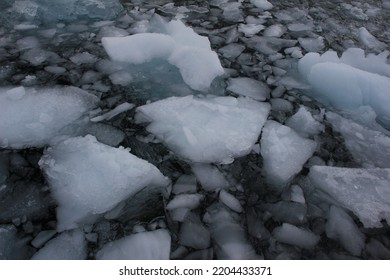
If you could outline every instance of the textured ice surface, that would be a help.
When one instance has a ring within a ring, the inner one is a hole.
[[[309,177],[316,187],[329,195],[339,203],[343,207],[352,211],[358,217],[365,227],[370,228],[374,227],[377,228],[382,226],[380,221],[383,219],[390,223],[390,169],[360,169],[344,168],[324,166],[313,166],[310,170]]]
[[[168,231],[160,228],[159,230],[137,233],[106,244],[97,254],[97,259],[104,260],[168,260],[170,254],[171,238]]]
[[[52,147],[48,148],[39,163],[45,174],[50,186],[52,194],[58,203],[57,214],[57,229],[61,231],[74,228],[85,223],[93,223],[99,215],[111,210],[121,202],[133,196],[147,186],[151,196],[158,195],[160,188],[168,184],[168,179],[163,176],[156,167],[133,155],[126,148],[113,148],[98,142],[95,137],[88,135],[83,137],[70,138]],[[133,205],[143,204],[141,200]]]
[[[283,223],[282,225],[274,229],[272,233],[276,240],[280,242],[300,247],[307,249],[313,249],[317,244],[320,238],[312,232],[308,230],[297,227],[293,225],[287,223]]]
[[[302,137],[289,127],[282,125],[274,121],[267,121],[263,129],[261,141],[261,154],[264,160],[263,165],[264,173],[268,182],[272,185],[282,188],[301,170],[304,164],[313,154],[316,148],[316,143],[313,141]]]
[[[273,6],[269,1],[265,0],[250,0],[251,3],[257,7],[262,9],[264,10],[268,10],[273,8]]]
[[[211,50],[210,44],[207,38],[196,34],[190,27],[186,27],[180,20],[174,20],[168,23],[162,22],[160,28],[160,33],[142,33],[124,37],[105,37],[101,39],[104,47],[111,59],[132,64],[142,64],[157,59],[162,59],[167,61],[178,68],[185,83],[195,90],[206,91],[215,77],[222,75],[224,71],[219,61],[217,54]]]
[[[218,168],[212,165],[208,164],[193,164],[192,166],[192,170],[204,190],[209,191],[214,191],[220,189],[224,189],[229,187],[229,183],[225,177],[219,170]]]
[[[390,94],[388,94],[388,88],[390,88],[390,66],[386,62],[387,52],[377,56],[370,55],[366,57],[357,49],[349,49],[340,59],[335,52],[329,51],[322,55],[315,53],[310,53],[304,56],[299,62],[298,67],[301,74],[306,78],[312,89],[309,94],[318,99],[329,103],[338,109],[352,111],[362,106],[370,106],[382,120],[385,124],[390,125],[390,114],[387,106],[390,102]]]
[[[44,247],[37,252],[32,258],[34,260],[83,260],[86,258],[87,254],[86,242],[84,234],[81,230],[77,229],[75,230],[69,231],[61,233],[60,235],[46,243]]]
[[[327,237],[339,241],[342,246],[349,252],[354,255],[360,256],[365,244],[365,238],[364,233],[360,232],[353,220],[345,211],[338,207],[333,205],[330,209],[328,215],[328,220],[326,224],[326,233]]]
[[[300,134],[301,136],[306,137],[313,136],[318,134],[323,131],[324,131],[324,125],[319,122],[313,118],[312,114],[303,106],[301,106],[299,110],[292,116],[286,121],[286,125],[290,127]]]
[[[147,130],[157,136],[166,146],[179,155],[194,162],[204,162],[229,163],[233,161],[235,157],[243,156],[249,153],[257,140],[270,109],[268,104],[257,102],[247,98],[219,97],[210,96],[206,98],[199,98],[191,96],[185,97],[172,97],[146,105],[137,108],[136,119],[139,123],[152,122],[147,126]]]
[[[390,168],[390,138],[378,131],[370,129],[350,120],[344,118],[337,114],[331,112],[327,112],[326,115],[327,120],[331,123],[334,130],[340,133],[344,138],[346,146],[356,161],[364,167],[377,167]]]
[[[226,90],[228,90],[239,95],[244,96],[250,97],[254,99],[259,101],[263,101],[269,98],[270,90],[267,85],[259,81],[250,78],[242,77],[240,78],[230,78],[229,81],[229,85]]]
[[[34,88],[15,87],[17,88],[0,88],[0,147],[5,148],[14,148],[19,149],[29,147],[41,147],[49,144],[52,139],[61,135],[75,135],[80,128],[85,125],[86,121],[81,119],[83,115],[97,105],[98,98],[91,94],[85,91],[75,87]]]

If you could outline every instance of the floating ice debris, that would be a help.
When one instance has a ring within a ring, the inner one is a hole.
[[[297,227],[293,225],[287,223],[283,223],[282,225],[274,229],[272,233],[276,240],[280,242],[307,249],[313,249],[317,244],[320,238],[320,237],[316,235],[312,232],[308,230]]]
[[[96,258],[102,260],[168,260],[170,255],[171,239],[168,230],[162,229],[153,231],[137,233],[106,244],[97,254]]]
[[[185,175],[181,175],[175,183],[172,188],[172,192],[175,194],[186,193],[196,193],[197,189],[197,181],[195,176],[193,175],[187,175],[183,174]]]
[[[355,160],[364,167],[369,168],[375,167],[390,168],[390,138],[379,131],[373,130],[363,126],[351,120],[343,118],[341,116],[331,112],[326,112],[326,118],[331,124],[334,130],[341,133],[345,141],[345,144]]]
[[[217,258],[220,260],[225,260],[242,259],[242,260],[257,259],[261,258],[255,252],[252,246],[247,240],[244,229],[240,225],[238,217],[222,206],[218,204],[215,204],[208,208],[209,217],[207,223],[209,224],[210,232]]]
[[[378,51],[382,51],[387,49],[387,44],[383,42],[380,41],[371,34],[365,27],[361,27],[360,29],[359,27],[359,41],[365,46],[370,49]]]
[[[228,90],[239,95],[250,97],[254,99],[259,101],[263,101],[269,98],[270,94],[270,90],[268,86],[264,83],[250,78],[242,77],[240,78],[230,78],[228,82],[229,84],[227,88],[227,90]]]
[[[224,71],[219,61],[217,54],[211,50],[210,44],[207,38],[196,34],[190,27],[186,27],[181,21],[175,20],[168,23],[162,22],[161,33],[142,33],[124,37],[105,37],[101,39],[104,47],[111,59],[132,64],[142,64],[157,59],[162,59],[167,61],[178,68],[185,83],[195,90],[206,91],[215,77],[222,75]]]
[[[28,253],[27,240],[23,240],[18,238],[17,232],[17,228],[15,226],[7,224],[2,224],[0,227],[0,260],[13,260],[24,259],[28,257]]]
[[[333,205],[329,210],[328,219],[326,226],[326,234],[328,238],[334,239],[340,242],[340,243],[347,251],[356,256],[360,256],[364,247],[365,243],[365,236],[358,228],[351,217],[343,210]]]
[[[192,166],[192,170],[204,190],[209,191],[216,191],[216,190],[228,188],[230,185],[224,175],[220,172],[218,168],[212,165],[208,164],[193,164]]]
[[[316,148],[316,143],[311,140],[303,138],[290,128],[273,121],[267,121],[263,129],[261,141],[261,151],[264,161],[263,165],[264,173],[268,182],[276,187],[283,188],[302,168],[304,164],[313,154]]]
[[[390,169],[358,169],[324,166],[314,166],[310,168],[309,178],[315,186],[332,197],[343,207],[352,211],[358,217],[365,227],[370,228],[375,228],[382,227],[381,220],[383,219],[390,223]]]
[[[264,10],[269,10],[273,8],[273,6],[269,1],[265,0],[250,0],[250,2],[258,8],[260,8]]]
[[[181,194],[177,195],[167,204],[166,209],[169,210],[173,210],[179,208],[183,208],[194,209],[198,207],[203,199],[204,199],[204,195],[200,194]]]
[[[68,139],[52,147],[48,148],[39,163],[45,174],[50,186],[52,194],[58,203],[57,214],[57,231],[76,228],[80,225],[93,223],[99,215],[111,210],[121,202],[130,198],[143,189],[147,188],[149,196],[158,196],[162,188],[168,184],[168,179],[161,174],[157,168],[145,161],[136,157],[123,147],[113,148],[98,142],[95,137],[88,135],[87,136]],[[138,201],[133,203],[135,205],[145,203]]]
[[[130,110],[135,107],[135,105],[127,102],[126,102],[119,105],[112,110],[102,115],[95,117],[90,120],[93,122],[99,122],[105,120],[109,120],[113,118],[119,114],[126,111]]]
[[[208,230],[205,226],[201,221],[197,215],[190,213],[186,217],[181,225],[179,235],[179,244],[196,249],[207,249],[210,245],[210,234]]]
[[[219,197],[220,201],[232,210],[239,213],[243,212],[243,209],[238,199],[234,197],[234,196],[223,189],[220,192]]]
[[[60,234],[60,235],[46,243],[44,247],[37,252],[32,258],[34,260],[83,260],[86,258],[87,254],[86,242],[84,234],[79,228],[75,230],[66,232]]]
[[[146,105],[137,108],[136,121],[140,123],[152,122],[146,129],[155,135],[161,140],[173,151],[179,155],[194,162],[215,163],[230,163],[237,157],[248,154],[257,140],[263,125],[269,113],[269,104],[257,102],[247,98],[219,97],[211,96],[204,98],[198,98],[191,96],[185,97],[172,97]]]
[[[292,116],[286,121],[286,125],[290,127],[300,134],[300,135],[304,137],[308,137],[316,135],[323,131],[324,131],[325,126],[313,118],[312,114],[303,106],[301,106],[299,110]]]
[[[17,88],[0,88],[0,146],[3,148],[14,148],[19,149],[29,147],[41,147],[47,145],[54,138],[61,135],[75,135],[88,121],[82,119],[82,116],[97,105],[98,98],[91,94],[85,91],[75,87],[34,88],[15,87]]]

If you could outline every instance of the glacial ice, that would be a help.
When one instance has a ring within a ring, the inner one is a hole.
[[[193,172],[203,189],[210,192],[215,191],[220,189],[224,189],[228,188],[230,184],[229,183],[225,177],[220,171],[217,167],[209,164],[203,164],[199,163],[197,164],[193,164],[191,168]]]
[[[179,155],[194,162],[213,163],[231,163],[235,157],[243,156],[249,153],[257,140],[270,109],[268,104],[257,102],[247,98],[220,97],[210,96],[203,98],[189,96],[185,97],[172,97],[142,106],[137,108],[136,121],[140,123],[152,122],[147,127],[148,131],[157,136],[166,146]]]
[[[313,154],[316,148],[317,144],[313,141],[302,137],[290,128],[274,121],[270,120],[265,123],[260,141],[261,145],[261,154],[263,157],[263,169],[268,183],[278,188],[283,188],[302,168],[304,164]]]
[[[161,188],[168,184],[169,180],[161,174],[157,168],[145,161],[136,157],[123,147],[113,148],[98,142],[95,137],[88,135],[83,137],[70,138],[52,147],[48,148],[39,163],[44,172],[49,183],[52,194],[58,203],[57,214],[57,230],[61,231],[76,228],[80,225],[93,223],[101,214],[111,210],[121,202],[133,196],[146,187],[151,196],[159,195]],[[142,201],[136,201],[134,205],[142,204]]]
[[[203,91],[207,91],[214,79],[224,73],[223,69],[216,53],[212,51],[208,39],[195,33],[190,27],[186,27],[180,20],[174,20],[168,23],[161,22],[160,33],[141,33],[124,37],[106,37],[102,38],[102,43],[110,58],[117,61],[133,64],[142,64],[157,59],[161,59],[165,60],[178,68],[185,83],[195,90]]]
[[[170,255],[171,239],[169,232],[163,228],[155,231],[144,232],[133,234],[122,238],[118,240],[107,243],[97,254],[96,258],[100,260],[168,260]]]
[[[366,228],[377,228],[382,227],[381,220],[383,219],[390,223],[390,183],[390,169],[382,169],[378,168],[374,169],[344,168],[340,167],[320,166],[314,166],[310,168],[309,177],[313,184],[320,190],[331,196],[333,199],[339,203],[341,207],[351,210],[360,220]]]
[[[345,52],[340,59],[335,52],[329,51],[320,56],[318,53],[310,53],[305,55],[298,63],[298,69],[312,87],[313,89],[307,93],[320,100],[328,102],[339,110],[352,111],[364,106],[369,106],[375,111],[378,116],[386,125],[390,125],[390,114],[387,105],[390,101],[390,96],[387,92],[390,87],[390,65],[386,64],[385,59],[389,53],[384,53],[377,56],[369,56],[365,57],[359,50],[353,49]]]
[[[311,137],[315,135],[317,135],[321,132],[324,131],[325,126],[313,118],[312,114],[303,106],[301,106],[299,110],[292,116],[288,119],[286,121],[286,125],[290,127],[300,134],[303,137]]]
[[[32,258],[34,260],[84,260],[87,255],[87,246],[84,234],[81,229],[75,229],[75,230],[64,232],[58,236],[46,243],[44,247],[39,250]]]
[[[12,88],[0,88],[0,146],[3,148],[9,148],[20,149],[30,147],[41,147],[47,145],[56,137],[63,135],[77,135],[88,122],[88,120],[83,119],[83,115],[96,106],[98,101],[97,97],[83,90],[73,87],[35,88],[16,87]]]

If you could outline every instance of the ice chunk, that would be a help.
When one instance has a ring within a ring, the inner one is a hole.
[[[316,187],[329,195],[338,202],[341,206],[350,210],[358,217],[365,227],[370,228],[374,227],[377,228],[382,226],[380,221],[383,219],[390,223],[390,169],[358,169],[323,166],[314,166],[310,168],[309,178]]]
[[[301,170],[304,164],[313,154],[316,148],[316,143],[311,140],[303,138],[290,128],[273,121],[267,121],[263,129],[263,132],[261,140],[261,154],[264,160],[263,167],[267,182],[277,187],[282,188]]]
[[[248,47],[258,51],[266,55],[271,55],[276,54],[283,48],[291,47],[295,46],[297,42],[296,40],[292,40],[273,37],[260,37],[255,35],[251,38],[246,39],[242,38],[242,39],[246,44]]]
[[[105,120],[109,120],[122,113],[123,112],[130,110],[136,106],[127,102],[126,102],[119,105],[112,110],[102,115],[95,117],[90,120],[93,122],[97,122]]]
[[[129,85],[133,81],[133,77],[129,72],[125,71],[119,71],[109,75],[109,77],[111,81],[114,85],[118,85],[125,86]]]
[[[179,208],[183,208],[194,209],[198,207],[203,199],[204,199],[204,195],[200,194],[181,194],[177,195],[167,204],[166,209],[169,210],[173,210]]]
[[[331,123],[334,130],[340,133],[344,138],[346,146],[351,153],[353,157],[358,163],[367,168],[372,167],[377,167],[390,168],[390,138],[378,131],[367,128],[351,120],[346,119],[332,112],[327,112],[326,115],[327,120]]]
[[[146,105],[137,108],[137,113],[135,117],[137,122],[152,122],[146,129],[155,135],[161,140],[173,151],[183,157],[192,161],[208,163],[214,162],[219,163],[231,163],[234,158],[248,154],[257,140],[263,125],[269,113],[269,104],[260,103],[247,98],[220,97],[210,96],[206,98],[198,98],[191,96],[185,97],[172,97]]]
[[[340,243],[347,251],[356,256],[360,256],[365,244],[365,238],[364,233],[360,232],[358,228],[351,217],[343,210],[333,205],[329,210],[328,219],[326,226],[326,234],[328,238],[334,239],[340,242]]]
[[[234,197],[234,196],[223,189],[220,192],[219,197],[220,201],[232,210],[239,213],[243,212],[243,209],[238,199]]]
[[[98,142],[95,137],[89,135],[82,137],[70,138],[46,150],[39,163],[45,174],[49,183],[53,197],[58,201],[57,215],[57,231],[75,228],[79,225],[93,223],[99,215],[111,210],[121,202],[130,198],[142,190],[147,191],[152,196],[158,195],[162,187],[168,185],[168,179],[161,174],[157,168],[145,161],[136,157],[123,147],[113,148]],[[139,201],[132,204],[136,205],[144,203]]]
[[[66,232],[60,234],[60,235],[46,243],[44,247],[37,252],[32,258],[34,260],[83,260],[86,258],[87,254],[86,242],[84,234],[79,228],[75,230]]]
[[[106,51],[113,60],[134,64],[140,64],[157,59],[162,59],[167,61],[178,68],[185,83],[195,90],[206,91],[209,87],[214,78],[224,73],[223,69],[219,61],[217,54],[211,50],[210,43],[206,37],[200,36],[194,32],[191,28],[187,27],[180,21],[175,20],[168,23],[162,22],[160,28],[161,33],[144,33],[123,37],[106,37],[102,38],[102,43]]]
[[[219,49],[219,52],[225,57],[229,59],[234,59],[238,57],[245,49],[245,46],[240,44],[234,43],[227,45]]]
[[[308,230],[299,228],[293,225],[287,223],[283,223],[282,225],[274,229],[272,233],[276,240],[280,242],[307,249],[313,249],[317,244],[320,238],[312,232]]]
[[[269,2],[266,0],[250,0],[250,2],[258,8],[260,8],[264,10],[269,10],[273,8],[273,5]]]
[[[322,50],[325,46],[323,37],[319,37],[315,38],[300,38],[298,39],[299,43],[306,51],[311,52],[317,52]]]
[[[248,241],[244,230],[241,226],[238,217],[225,208],[218,204],[215,204],[208,208],[209,220],[206,222],[209,224],[210,232],[217,258],[221,260],[230,260],[237,259],[246,260],[259,258],[251,245]]]
[[[275,111],[287,112],[291,112],[293,110],[293,106],[290,101],[286,100],[282,98],[274,98],[270,100],[272,110]]]
[[[300,203],[284,201],[280,201],[276,203],[265,203],[258,206],[260,210],[269,212],[273,217],[277,221],[290,223],[291,224],[300,225],[306,222],[306,217],[307,209],[306,205]]]
[[[301,106],[299,110],[292,116],[286,121],[286,125],[290,127],[300,134],[301,136],[306,137],[310,137],[318,134],[323,131],[324,131],[325,126],[313,118],[312,114],[303,106]]]
[[[3,148],[14,148],[19,149],[29,147],[41,147],[48,144],[54,137],[68,134],[73,135],[77,133],[77,128],[85,125],[85,120],[80,119],[84,114],[96,106],[98,99],[93,95],[80,89],[73,87],[36,88],[30,88],[19,87],[15,88],[0,88],[0,129],[0,146]]]
[[[305,199],[304,194],[301,187],[298,185],[292,185],[291,188],[291,201],[300,203],[305,204]]]
[[[250,97],[254,99],[259,101],[263,101],[269,98],[270,94],[270,90],[268,86],[264,83],[253,79],[244,77],[239,77],[241,78],[230,78],[228,82],[229,84],[227,88],[227,90],[228,90],[239,95]]]
[[[261,24],[253,24],[249,23],[247,24],[239,24],[238,29],[239,32],[244,33],[245,36],[247,37],[251,37],[256,34],[265,29],[265,26]]]
[[[387,44],[380,41],[373,36],[365,27],[361,27],[360,29],[359,27],[359,40],[361,43],[362,44],[370,49],[378,51],[382,51],[387,49]]]
[[[183,223],[180,228],[179,237],[179,244],[196,249],[207,249],[210,245],[210,234],[207,228],[203,224],[200,220],[198,216],[192,213],[187,215]]]
[[[228,188],[230,184],[229,183],[226,179],[224,175],[221,173],[217,167],[207,164],[193,164],[192,166],[192,170],[195,175],[200,183],[203,189],[207,191],[215,191],[215,190]]]
[[[268,27],[264,30],[263,35],[267,37],[280,37],[286,32],[286,28],[283,25],[279,24],[275,24]]]
[[[159,229],[159,230],[137,233],[106,244],[97,254],[96,258],[100,260],[167,260],[169,259],[171,243],[171,238],[168,231],[164,229]]]
[[[98,61],[98,58],[88,52],[84,52],[82,53],[77,53],[70,57],[69,59],[74,63],[77,65],[88,64],[92,64]]]
[[[319,54],[309,53],[299,61],[298,67],[300,72],[307,80],[313,89],[307,93],[322,101],[326,101],[338,109],[353,111],[362,106],[370,106],[374,110],[384,123],[390,125],[390,114],[385,105],[390,103],[390,95],[386,93],[390,85],[390,78],[383,75],[390,76],[390,66],[384,62],[384,55],[378,56],[367,56],[367,58],[355,49],[346,53],[339,59],[335,53],[328,52],[321,56]]]

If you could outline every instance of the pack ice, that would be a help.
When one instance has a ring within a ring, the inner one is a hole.
[[[102,38],[102,44],[108,54],[112,60],[133,64],[143,64],[158,59],[164,60],[178,68],[185,83],[193,89],[201,91],[206,91],[216,77],[222,75],[224,72],[217,55],[211,48],[208,38],[196,34],[190,27],[186,27],[180,20],[173,20],[168,23],[161,21],[157,33],[141,33],[123,37],[106,37]]]
[[[58,203],[57,214],[57,230],[61,231],[76,228],[81,225],[93,223],[100,215],[115,208],[119,203],[128,199],[146,187],[150,196],[159,195],[161,187],[166,186],[169,180],[161,174],[157,168],[145,161],[131,154],[127,148],[113,148],[98,142],[95,137],[88,135],[83,137],[70,138],[46,150],[39,163],[45,174],[50,186],[52,195]],[[135,206],[144,203],[144,201],[136,201]]]
[[[12,88],[0,88],[0,147],[19,149],[31,147],[41,147],[49,144],[52,139],[61,135],[74,135],[89,121],[82,118],[84,114],[96,106],[98,101],[97,97],[85,91],[75,87],[34,88],[17,87]]]
[[[314,166],[310,168],[309,177],[312,183],[320,190],[329,195],[343,207],[352,211],[360,220],[366,228],[375,228],[382,227],[381,220],[386,220],[389,224],[390,220],[390,169],[358,169],[324,166]]]
[[[351,48],[345,51],[341,57],[338,57],[336,52],[332,51],[328,51],[321,55],[317,53],[308,53],[298,62],[298,68],[301,74],[306,78],[312,89],[309,94],[322,101],[326,101],[339,110],[352,111],[364,106],[368,106],[372,108],[383,123],[390,126],[390,113],[387,106],[390,101],[390,94],[387,92],[390,87],[390,65],[386,63],[389,52],[384,52],[378,55],[372,55],[365,56],[363,50]]]
[[[214,163],[231,163],[235,158],[248,154],[257,140],[270,111],[269,104],[257,102],[249,98],[242,97],[238,98],[209,96],[205,98],[188,96],[184,97],[172,97],[139,107],[138,106],[135,118],[138,123],[152,123],[147,126],[147,130],[158,138],[169,148],[180,156],[193,162]]]

